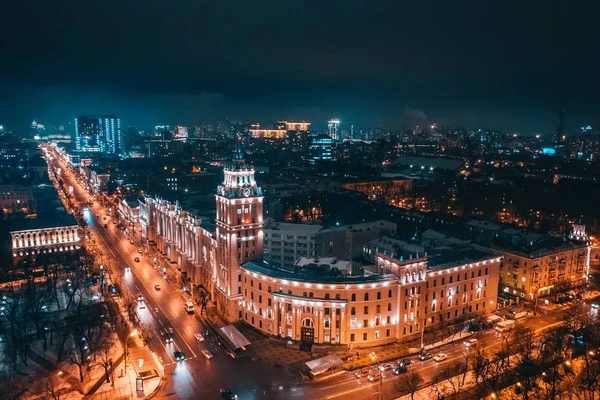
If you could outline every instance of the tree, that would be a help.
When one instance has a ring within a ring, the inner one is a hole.
[[[540,371],[539,363],[535,354],[537,350],[537,344],[532,329],[518,327],[514,330],[513,345],[515,349],[516,366],[514,370],[516,375],[519,380],[520,385],[517,390],[524,400],[528,400],[531,391],[537,388],[537,381],[536,377]]]
[[[408,373],[401,376],[397,383],[397,387],[400,392],[405,393],[409,393],[411,397],[411,400],[414,400],[414,395],[420,388],[424,381],[423,377],[419,373],[418,371],[412,371]]]

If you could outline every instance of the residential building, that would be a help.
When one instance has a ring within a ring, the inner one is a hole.
[[[81,116],[75,119],[75,140],[77,150],[88,152],[110,153],[117,154],[121,152],[122,143],[120,120],[113,116],[101,116],[95,117],[85,116]]]

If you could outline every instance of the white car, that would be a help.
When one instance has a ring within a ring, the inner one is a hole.
[[[444,353],[440,353],[433,357],[433,358],[436,362],[440,362],[445,360],[447,359],[447,355]]]
[[[212,359],[213,357],[212,353],[208,350],[201,350],[202,354],[208,359]]]
[[[194,335],[197,342],[203,342],[205,340],[203,335],[199,333],[198,333]]]
[[[594,309],[599,309],[599,305],[597,303],[593,303],[592,305],[591,303],[591,307]]]
[[[478,341],[477,339],[474,338],[467,340],[462,343],[467,347],[473,347],[477,345]]]

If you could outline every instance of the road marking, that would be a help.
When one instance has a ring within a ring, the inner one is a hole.
[[[318,389],[321,390],[321,391],[330,389],[336,387],[350,384],[352,382],[343,382],[329,386]]]
[[[373,387],[375,384],[376,383],[372,383],[366,386],[362,386],[358,388],[353,389],[342,392],[326,397],[327,400],[331,399],[346,395],[360,390],[364,390],[364,389]]]

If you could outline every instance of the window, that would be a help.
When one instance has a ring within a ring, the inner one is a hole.
[[[356,301],[356,295],[354,292],[351,296],[351,301]]]
[[[377,292],[377,300],[380,300],[381,298],[381,292]]]
[[[258,289],[261,290],[262,290],[262,283],[259,282],[259,284]]]
[[[326,328],[330,328],[330,321],[329,319],[325,319],[324,322],[324,327]]]
[[[388,303],[387,307],[387,311],[391,311],[392,309],[392,304],[390,303]]]
[[[380,333],[379,331],[375,331],[375,338],[376,340],[380,339]]]
[[[259,303],[262,303],[262,295],[259,295]]]
[[[488,275],[488,268],[485,268],[485,275]]]
[[[376,312],[378,315],[381,311],[380,312],[381,307],[382,306],[378,305],[376,307]]]
[[[433,285],[433,287],[436,287],[437,285],[437,280],[434,280]]]
[[[336,294],[335,297],[337,299],[341,299],[341,295],[340,294]]]
[[[366,331],[364,334],[363,332],[363,341],[367,341],[368,339],[368,335]]]
[[[326,299],[330,299],[330,294],[329,293],[325,293],[324,299],[325,298]]]
[[[363,321],[363,326],[364,328],[368,327],[368,320],[366,319],[364,320]]]
[[[314,297],[314,296],[313,292],[310,292],[309,295],[310,298]]]
[[[356,315],[356,311],[355,307],[352,307],[351,310],[351,315]]]
[[[478,276],[480,277],[482,273],[482,271],[480,268],[478,271]]]
[[[452,283],[453,281],[453,276],[450,276],[449,279],[449,283]]]
[[[324,310],[325,315],[330,315],[330,308],[326,307]]]
[[[388,327],[388,329],[386,329],[386,337],[390,337],[391,333],[391,331]]]
[[[355,334],[353,333],[351,334],[350,335],[350,341],[353,342],[355,341]]]
[[[253,280],[251,280],[251,282],[250,286],[253,287]]]
[[[272,305],[272,300],[270,297],[268,300],[268,306],[271,307]]]
[[[388,294],[388,298],[392,298],[392,289],[389,289]]]
[[[443,277],[441,281],[441,284],[444,285],[445,283],[445,278]]]
[[[369,299],[369,295],[370,294],[366,293],[364,295],[364,301],[368,301]]]
[[[367,315],[369,310],[368,306],[364,306],[364,314]]]
[[[307,297],[307,292],[303,292],[303,297]]]

